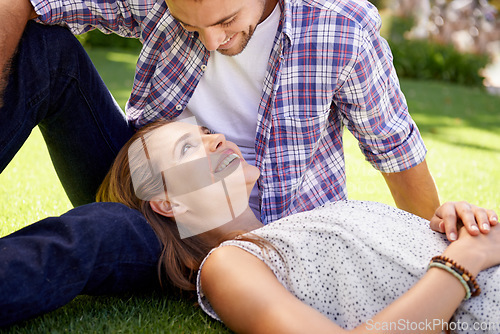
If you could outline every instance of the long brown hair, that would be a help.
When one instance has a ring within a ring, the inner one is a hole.
[[[170,123],[164,120],[155,122],[138,130],[119,152],[113,164],[97,192],[96,200],[100,202],[119,202],[139,211],[143,214],[153,229],[163,246],[162,252],[158,264],[158,274],[161,282],[165,282],[169,286],[173,285],[185,291],[191,291],[195,289],[194,282],[200,263],[213,246],[205,243],[195,236],[190,238],[181,239],[174,221],[153,211],[148,201],[141,200],[135,195],[129,164],[128,150],[133,143],[149,132]],[[158,187],[153,182],[155,178],[151,178],[153,181],[144,183],[146,187]]]
[[[129,162],[129,150],[133,143],[139,140],[152,131],[170,123],[172,121],[160,120],[147,125],[136,132],[120,151],[99,189],[96,198],[97,202],[117,202],[139,211],[143,214],[153,229],[163,246],[158,265],[158,275],[163,287],[169,289],[173,286],[189,292],[196,290],[195,282],[197,271],[201,263],[210,250],[224,241],[237,237],[242,232],[234,232],[210,243],[206,239],[202,239],[197,236],[181,239],[175,221],[171,218],[156,213],[151,207],[149,201],[139,199],[141,191],[158,193],[164,189],[161,179],[145,172],[139,189],[134,189]],[[146,158],[141,161],[134,161],[133,165],[139,166],[139,169],[148,170]],[[262,244],[260,238],[254,238],[249,235],[240,239]]]

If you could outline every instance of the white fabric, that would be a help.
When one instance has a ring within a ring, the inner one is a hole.
[[[276,6],[273,12],[262,22],[256,28],[252,37],[244,50],[236,56],[225,56],[217,52],[211,52],[205,72],[181,117],[195,116],[199,125],[203,125],[216,132],[225,134],[226,138],[239,146],[246,161],[255,166],[255,140],[257,120],[257,114],[261,98],[263,85],[270,54],[274,41],[270,36],[275,36],[280,18],[280,7]],[[259,205],[258,192],[254,190],[251,197],[251,206],[258,209]]]
[[[253,232],[269,241],[280,251],[282,258],[275,252],[269,249],[265,254],[253,243],[236,240],[225,242],[220,246],[231,245],[239,247],[253,254],[268,265],[281,283],[293,294],[305,303],[315,308],[343,328],[350,329],[368,320],[413,286],[425,273],[430,259],[444,250],[447,245],[444,235],[431,231],[427,221],[403,211],[375,202],[343,201],[327,204],[312,211],[293,215],[260,228]],[[456,312],[450,328],[462,333],[489,333],[473,326],[489,327],[491,333],[498,333],[500,329],[500,267],[494,267],[479,274],[477,279],[482,291],[481,295],[464,302]],[[213,317],[219,319],[204,296],[198,279],[198,290],[199,302],[203,310]]]

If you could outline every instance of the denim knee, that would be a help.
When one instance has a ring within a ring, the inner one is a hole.
[[[140,213],[117,203],[96,203],[76,208],[61,216],[44,219],[12,234],[0,239],[0,299],[0,327],[51,311],[66,304],[79,294],[101,295],[137,291],[147,289],[156,289],[160,286],[156,269],[161,250],[161,246],[151,227]]]

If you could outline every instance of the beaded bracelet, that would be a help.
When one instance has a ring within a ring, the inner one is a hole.
[[[468,300],[471,296],[471,290],[469,286],[462,276],[457,273],[452,269],[446,265],[441,263],[436,262],[432,262],[429,264],[429,268],[434,267],[440,268],[445,270],[450,273],[458,279],[462,284],[463,285],[466,292],[466,297],[465,295],[464,300]]]
[[[464,287],[466,291],[466,295],[465,300],[469,299],[470,297],[474,297],[480,294],[481,291],[477,282],[470,272],[453,260],[441,255],[432,258],[429,264],[429,268],[433,267],[437,267],[443,269],[447,271],[456,277],[461,282]]]
[[[472,296],[477,296],[480,292],[479,286],[476,281],[470,273],[466,269],[459,265],[454,261],[447,258],[437,258],[432,261],[438,263],[439,263],[448,267],[456,273],[462,277],[468,286],[471,292]]]
[[[476,280],[470,272],[462,266],[455,261],[444,256],[441,255],[433,257],[433,261],[439,261],[449,266],[464,278],[470,288],[471,292],[471,296],[474,297],[480,294],[481,290]]]

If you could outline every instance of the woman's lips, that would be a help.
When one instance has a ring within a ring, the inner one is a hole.
[[[233,161],[238,160],[240,159],[239,155],[238,155],[235,153],[231,153],[222,159],[217,166],[214,171],[214,173],[218,173],[222,171],[228,167]]]

